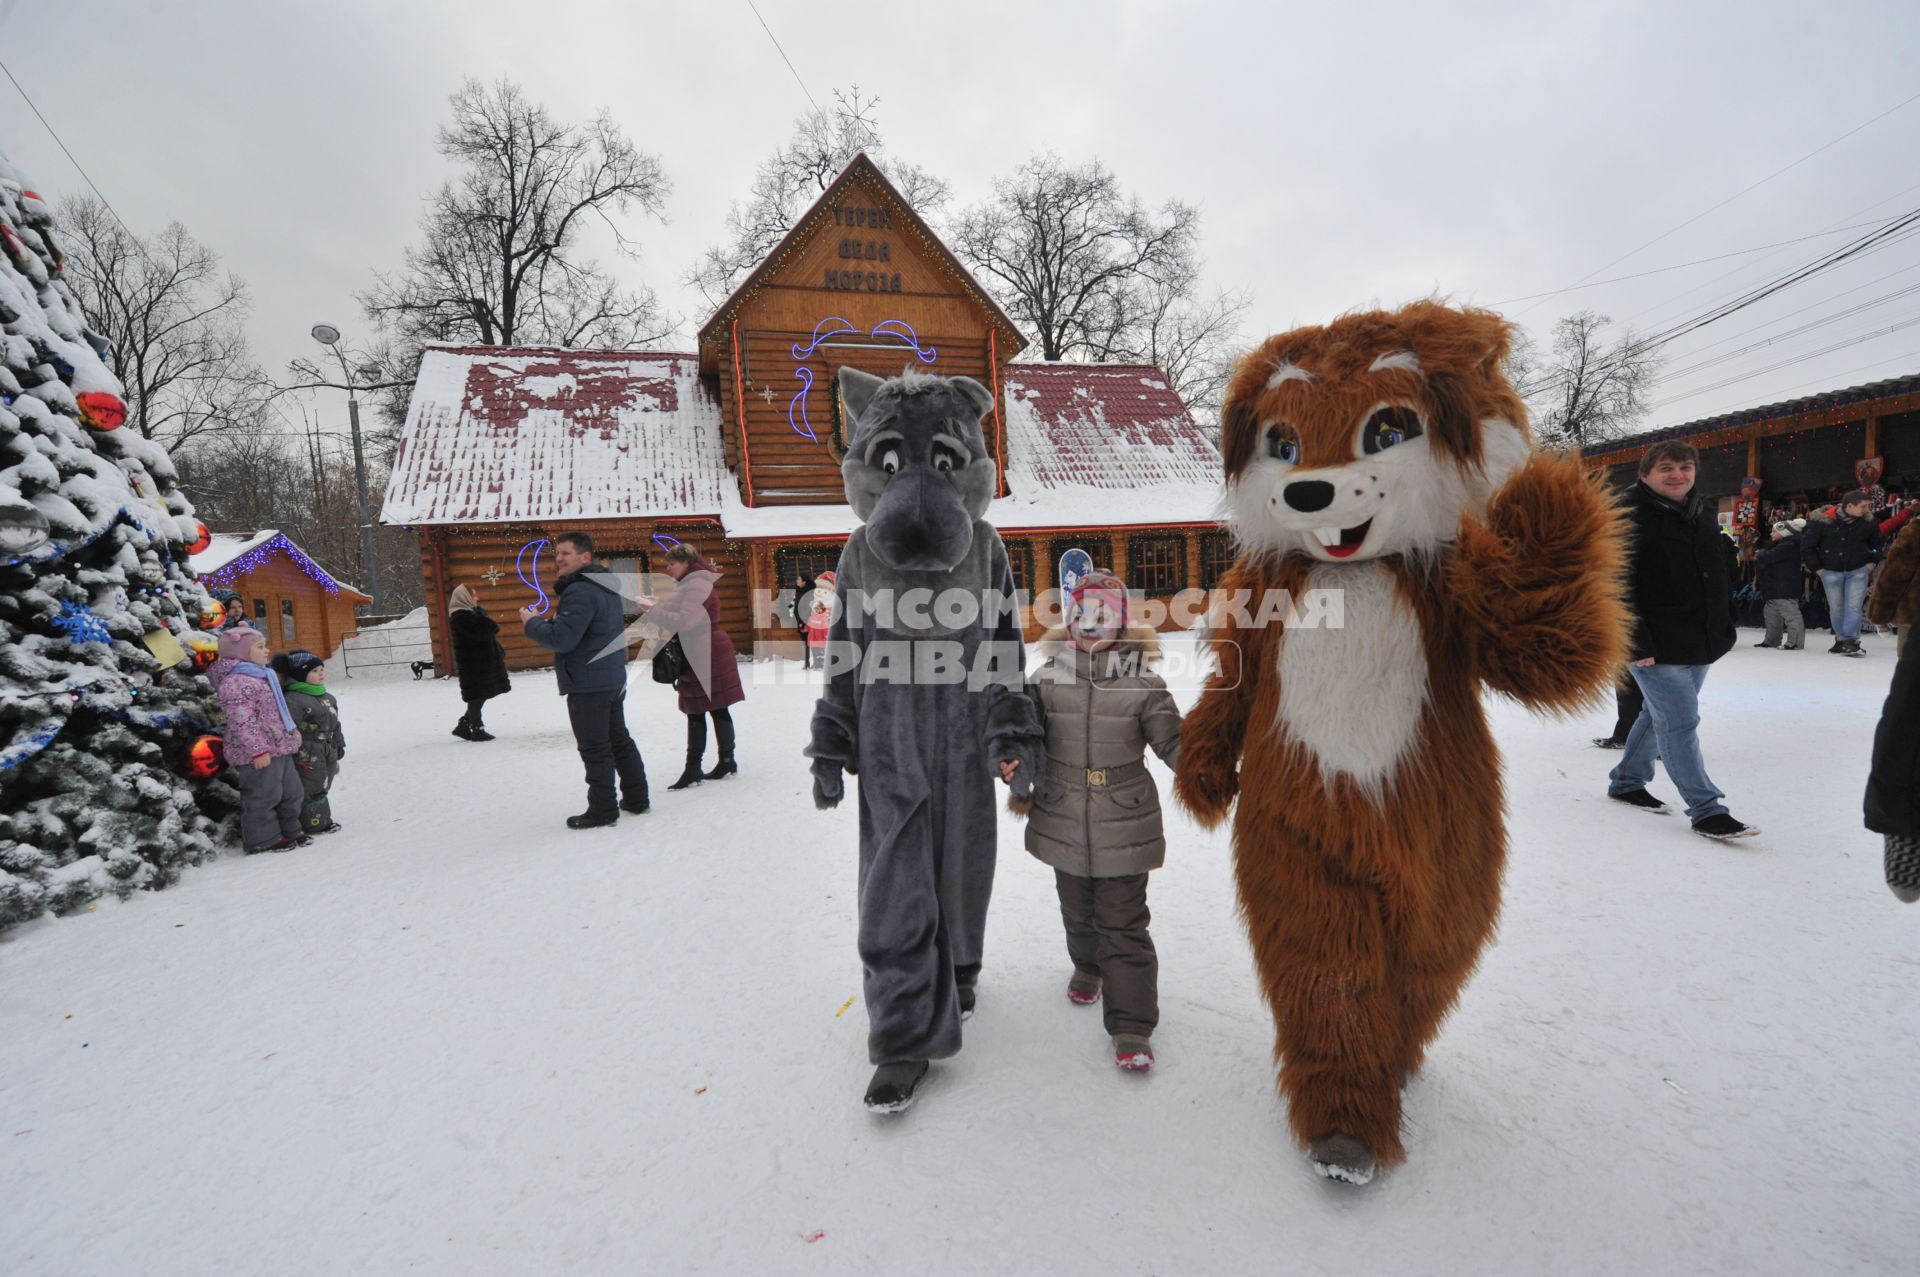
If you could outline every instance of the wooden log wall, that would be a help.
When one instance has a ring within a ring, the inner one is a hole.
[[[591,520],[536,527],[524,525],[481,525],[461,528],[427,527],[420,529],[422,563],[436,673],[453,673],[446,637],[447,598],[455,586],[466,583],[499,626],[510,670],[550,667],[553,653],[525,636],[516,613],[536,598],[515,572],[516,555],[531,540],[556,537],[569,530],[586,531],[594,540],[596,560],[642,558],[647,570],[664,577],[664,549],[651,539],[655,532],[695,545],[714,565],[721,577],[715,590],[720,602],[720,623],[746,655],[750,653],[752,633],[745,543],[726,541],[715,523],[678,520]],[[551,597],[555,574],[550,546],[540,551],[538,579]],[[498,580],[488,580],[489,571],[497,572]]]

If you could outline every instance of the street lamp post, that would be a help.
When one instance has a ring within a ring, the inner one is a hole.
[[[350,425],[354,456],[363,560],[365,564],[373,611],[376,616],[385,616],[381,595],[380,573],[370,512],[355,376],[348,366],[339,345],[341,335],[338,329],[326,324],[317,324],[310,331],[314,339],[331,350],[340,364],[349,394]]]

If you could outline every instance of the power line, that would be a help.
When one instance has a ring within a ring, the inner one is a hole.
[[[1626,317],[1623,323],[1629,326],[1643,317],[1666,309],[1724,280],[1729,279],[1749,268],[1742,265],[1695,285],[1684,291]],[[1836,227],[1885,204],[1901,198],[1920,188],[1919,182],[1900,191],[1854,210],[1838,219],[1828,229]],[[1780,255],[1776,253],[1749,265],[1758,266]]]
[[[1682,337],[1747,308],[1775,294],[1866,253],[1912,235],[1920,225],[1920,207],[1883,222],[1878,229],[1756,288],[1622,348],[1612,359],[1604,360],[1591,370],[1594,376],[1604,375]],[[1557,373],[1539,384],[1522,388],[1521,395],[1530,398],[1566,385],[1569,379],[1565,373]]]
[[[143,242],[127,225],[107,198],[100,190],[8,67],[0,59],[0,71],[4,73],[65,155],[143,255],[148,255]]]
[[[1664,240],[1827,150],[1873,124],[1920,99],[1919,92],[1871,118],[1788,164],[1639,246],[1576,280],[1570,288],[1585,283],[1594,276],[1613,267]]]
[[[1814,351],[1803,354],[1760,369],[1750,370],[1680,395],[1668,398],[1655,405],[1655,410],[1675,403],[1815,358],[1870,341],[1920,324],[1920,315],[1890,326]],[[1842,374],[1829,374],[1828,379]]]
[[[767,34],[811,105],[816,114],[822,114],[821,110],[777,39],[773,34],[752,0],[746,1]]]
[[[1705,264],[1792,245],[1838,233],[1879,225],[1879,222],[1865,222],[1846,226],[1838,226],[1799,237],[1635,273],[1487,303],[1488,307],[1496,307],[1639,279]]]

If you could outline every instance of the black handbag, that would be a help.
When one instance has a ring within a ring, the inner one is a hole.
[[[657,650],[652,660],[652,679],[656,684],[669,685],[677,684],[685,668],[685,659],[678,635],[673,635]]]

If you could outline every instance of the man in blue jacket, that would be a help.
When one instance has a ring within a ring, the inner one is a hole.
[[[644,814],[650,807],[643,759],[624,722],[626,655],[622,601],[612,573],[593,559],[591,538],[584,533],[569,532],[554,540],[554,553],[558,571],[552,615],[542,617],[530,605],[519,612],[527,637],[554,651],[558,689],[567,698],[570,723],[586,773],[588,804],[586,812],[566,819],[568,828],[579,829],[615,824],[621,811]],[[616,775],[622,796],[616,803]]]

